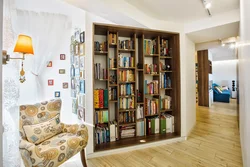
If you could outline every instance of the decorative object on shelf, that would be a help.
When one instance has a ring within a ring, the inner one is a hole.
[[[138,89],[137,91],[137,102],[142,102],[141,91],[140,93]]]
[[[49,79],[48,82],[48,86],[53,86],[54,84],[54,80],[53,79]]]
[[[6,63],[12,59],[21,59],[22,61],[22,67],[20,73],[20,77],[19,81],[22,83],[25,82],[25,72],[23,68],[23,60],[25,60],[25,55],[32,55],[34,54],[32,42],[32,38],[28,36],[24,35],[19,35],[14,49],[14,52],[17,52],[22,54],[22,57],[20,58],[11,58],[9,55],[8,56],[6,51],[3,51],[3,64],[8,64]]]
[[[55,97],[58,98],[60,97],[60,91],[55,91]]]
[[[63,89],[68,89],[68,82],[64,82],[63,85]]]
[[[66,59],[66,55],[64,54],[60,54],[60,60],[65,60]]]
[[[59,74],[65,74],[65,69],[59,69]]]
[[[52,67],[52,61],[48,61],[47,63],[47,67]]]

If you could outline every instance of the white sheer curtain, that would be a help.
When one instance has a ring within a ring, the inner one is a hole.
[[[26,84],[26,87],[22,87],[23,89],[28,90],[25,101],[29,103],[35,102],[43,100],[43,86],[41,80],[41,76],[46,66],[47,61],[51,60],[55,53],[60,47],[62,42],[60,41],[65,40],[65,34],[70,33],[71,25],[71,21],[67,16],[59,14],[45,13],[41,13],[43,12],[38,13],[30,11],[18,10],[14,10],[13,15],[12,24],[16,39],[19,34],[25,34],[31,36],[32,38],[34,50],[34,55],[32,59],[32,65],[31,69],[27,69],[26,73],[28,76],[30,81],[29,84]],[[29,75],[28,73],[29,72],[33,75]],[[25,61],[24,64],[25,67]]]

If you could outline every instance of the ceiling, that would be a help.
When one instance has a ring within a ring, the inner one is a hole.
[[[202,3],[201,0],[124,0],[127,2],[143,12],[148,15],[156,19],[167,21],[181,22],[185,23],[209,17],[207,12]],[[239,0],[212,0],[212,6],[210,10],[213,16],[214,15],[215,15],[233,10],[239,8]]]
[[[214,48],[208,50],[212,53],[212,55],[213,61],[217,61],[230,60],[237,59],[236,56],[234,47],[233,49],[228,46],[230,45],[227,45],[223,47],[221,46]]]
[[[195,43],[202,43],[217,40],[223,39],[231,37],[235,37],[238,36],[239,32],[239,22],[235,22],[233,23],[227,24],[220,26],[214,27],[207,29],[190,33],[187,34],[190,39]]]

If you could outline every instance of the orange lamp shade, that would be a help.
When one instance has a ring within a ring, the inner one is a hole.
[[[18,52],[26,54],[34,54],[33,50],[32,39],[31,37],[24,35],[19,35],[14,49],[14,52]]]

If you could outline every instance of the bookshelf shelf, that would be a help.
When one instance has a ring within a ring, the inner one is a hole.
[[[118,126],[131,126],[137,124],[135,123],[122,123]]]
[[[161,109],[160,112],[167,112],[174,111],[172,109]]]
[[[106,51],[95,51],[95,53],[94,51],[95,55],[107,55],[109,53]]]
[[[119,112],[124,112],[135,111],[137,109],[119,109]]]
[[[180,37],[178,33],[174,33],[161,31],[111,25],[94,23],[93,28],[93,44],[96,50],[106,50],[102,52],[96,51],[93,52],[93,71],[95,71],[99,70],[98,78],[109,78],[99,80],[95,79],[95,73],[93,72],[93,104],[94,111],[93,116],[93,122],[103,122],[107,120],[109,121],[103,125],[95,124],[93,130],[94,152],[115,149],[130,146],[144,144],[139,140],[145,140],[146,143],[169,139],[181,136],[180,79],[180,50],[179,41]],[[151,120],[151,128],[158,123],[160,128],[162,119],[167,121],[171,118],[174,122],[174,133],[162,134],[148,134],[149,123]],[[114,141],[106,143],[99,136],[109,129],[110,138]],[[161,110],[161,108],[168,108],[169,104],[174,110]],[[165,69],[170,66],[170,70],[162,70]],[[98,105],[105,108],[94,108],[99,106]],[[121,49],[123,48],[134,48],[132,49]],[[125,120],[130,120],[129,124]],[[161,55],[172,55],[170,56],[163,56]]]
[[[160,59],[172,59],[172,57],[168,56],[160,56]]]
[[[135,49],[118,49],[119,52],[135,52]]]

